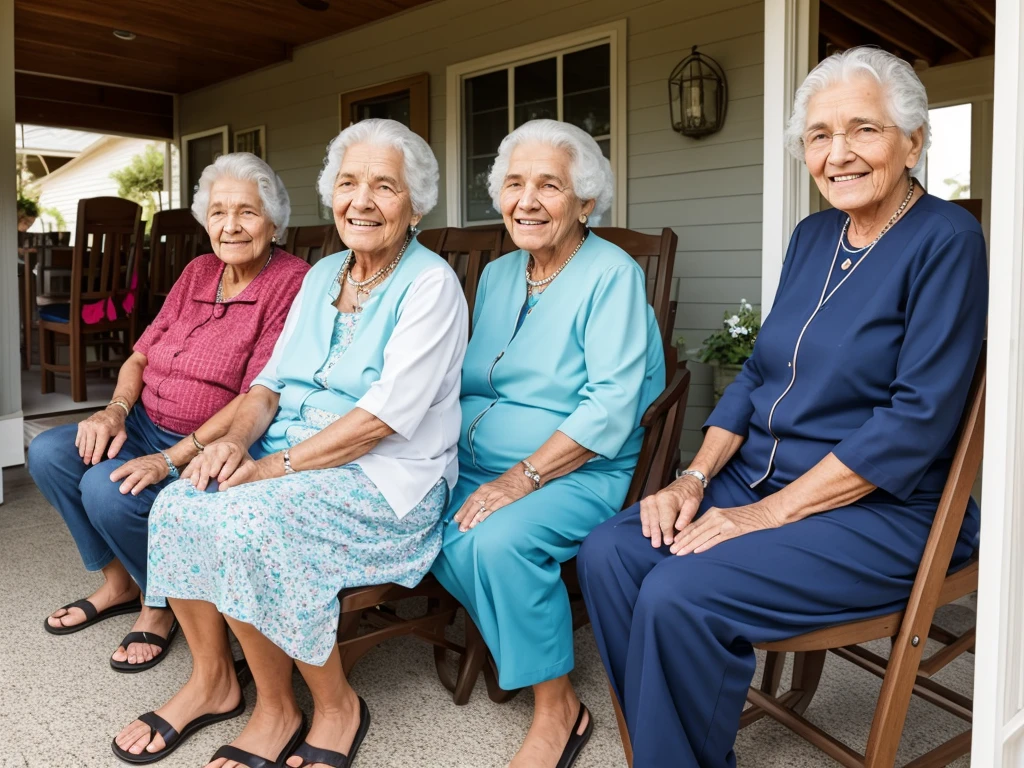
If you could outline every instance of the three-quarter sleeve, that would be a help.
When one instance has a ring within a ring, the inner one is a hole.
[[[191,296],[194,280],[196,259],[187,265],[179,277],[172,286],[158,314],[136,341],[132,350],[146,356],[152,346],[158,342],[170,328],[183,311],[185,301]]]
[[[444,380],[453,374],[457,378],[466,349],[468,330],[468,310],[461,286],[454,273],[446,267],[426,270],[415,280],[402,300],[396,325],[384,348],[381,374],[354,406],[374,415],[402,437],[410,440],[430,408],[442,395],[441,391]]]
[[[250,371],[259,370],[259,374],[254,377],[248,385],[243,387],[243,392],[258,384],[278,394],[284,389],[284,382],[278,377],[278,368],[282,357],[294,333],[301,315],[306,284],[306,278],[302,283],[286,314],[283,324],[283,328],[273,344],[272,352],[260,368],[254,368],[253,363],[254,355],[247,370],[245,380],[249,381]]]
[[[715,407],[703,426],[704,433],[711,427],[718,427],[728,432],[745,438],[748,434],[750,421],[754,414],[754,407],[751,397],[752,392],[763,384],[763,376],[759,367],[759,347],[756,342],[751,356],[745,361],[739,374],[726,388]],[[793,272],[794,266],[799,259],[799,237],[801,229],[799,224],[790,240],[780,276],[779,285],[776,292],[776,305],[785,305],[785,293],[789,276]]]
[[[948,446],[958,427],[983,342],[987,312],[987,269],[984,239],[978,231],[956,233],[929,257],[911,285],[906,306],[906,328],[898,359],[896,376],[890,388],[891,402],[883,407],[876,407],[868,421],[834,447],[833,454],[847,467],[876,486],[905,501],[917,487],[929,468]]]
[[[646,375],[647,351],[649,344],[648,306],[643,273],[630,265],[612,267],[602,275],[590,300],[583,335],[584,359],[588,380],[579,393],[581,400],[574,410],[557,429],[585,448],[605,458],[615,458],[637,426],[641,396]]]

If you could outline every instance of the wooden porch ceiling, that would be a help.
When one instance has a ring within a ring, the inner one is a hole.
[[[890,51],[909,61],[931,66],[956,62],[992,54],[994,49],[995,23],[995,0],[821,0],[819,30],[825,48],[832,47],[843,49],[864,44],[873,44]]]
[[[66,78],[176,94],[187,92],[264,66],[288,60],[294,47],[370,23],[429,0],[303,0],[308,4],[328,6],[324,11],[312,10],[296,0],[115,0],[107,3],[94,0],[15,0],[15,67],[19,72]],[[129,41],[114,38],[114,29],[135,33],[136,38]]]

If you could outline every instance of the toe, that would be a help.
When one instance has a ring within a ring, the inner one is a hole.
[[[112,660],[119,662],[123,662],[127,660],[128,656],[126,651],[123,646],[119,646],[116,650],[112,655]]]
[[[147,747],[147,751],[152,752],[157,752],[162,750],[165,746],[163,738],[160,734],[156,734],[151,741]]]
[[[293,755],[286,760],[286,765],[292,768],[301,768],[303,762],[302,758],[297,755]]]

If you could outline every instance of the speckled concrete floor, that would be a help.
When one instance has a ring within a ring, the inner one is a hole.
[[[111,736],[139,713],[156,707],[186,680],[192,662],[183,638],[174,643],[164,664],[137,676],[113,673],[106,658],[131,625],[132,616],[118,617],[75,635],[57,638],[44,632],[40,624],[51,609],[91,592],[98,579],[83,571],[73,543],[59,517],[41,497],[23,467],[3,471],[4,501],[0,512],[0,768],[76,768],[123,765],[110,755]],[[468,705],[457,709],[437,680],[428,646],[405,638],[388,643],[368,655],[356,668],[351,681],[373,709],[373,726],[358,758],[357,768],[486,768],[503,766],[513,754],[530,722],[532,697],[527,693],[502,706],[488,701],[481,682]],[[819,691],[807,714],[814,722],[860,748],[864,746],[879,686],[875,678],[838,659],[830,659]],[[590,631],[584,628],[576,635],[577,669],[572,675],[582,697],[592,709],[596,725],[593,738],[578,763],[578,768],[615,768],[625,765],[601,666]],[[765,719],[740,734],[736,747],[740,768],[788,768],[838,765],[779,726]],[[960,720],[922,702],[914,701],[905,731],[900,764],[963,729]],[[241,719],[205,729],[159,765],[168,767],[201,766],[218,746],[229,741],[242,727]],[[968,656],[945,669],[938,679],[970,696],[973,657]],[[946,623],[953,627],[973,620],[970,602],[945,609]],[[303,708],[312,710],[308,695],[297,677]],[[952,765],[962,768],[970,763],[964,757]],[[251,712],[253,693],[250,687],[247,694]]]

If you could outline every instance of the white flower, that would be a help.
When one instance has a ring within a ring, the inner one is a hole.
[[[734,338],[737,338],[740,334],[739,328],[738,328],[734,326],[729,330],[730,335]]]
[[[733,315],[726,320],[726,324],[731,327],[735,327],[740,321],[739,315]]]
[[[749,335],[749,330],[747,327],[743,326],[739,326],[734,330],[737,330],[739,334],[744,335]]]

